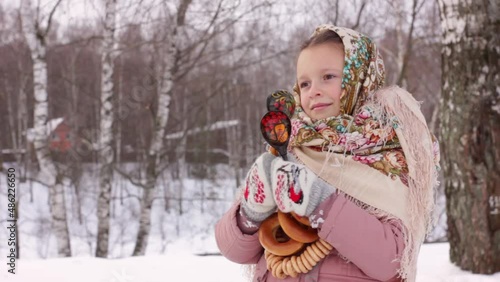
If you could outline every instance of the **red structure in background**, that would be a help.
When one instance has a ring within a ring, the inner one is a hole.
[[[50,134],[49,144],[49,148],[53,151],[61,152],[64,153],[68,151],[72,146],[70,139],[70,128],[66,123],[65,121],[61,121],[57,126]]]

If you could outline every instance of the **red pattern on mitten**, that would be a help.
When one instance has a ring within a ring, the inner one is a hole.
[[[278,209],[284,212],[294,212],[302,216],[306,215],[306,210],[309,203],[312,185],[317,178],[315,174],[304,166],[296,163],[280,160],[282,159],[278,159],[273,162],[271,178],[271,183],[273,191],[273,195],[278,207]]]
[[[270,167],[272,162],[276,157],[269,153],[265,153],[256,160],[250,169],[246,177],[244,190],[241,205],[246,216],[250,219],[258,222],[263,220],[273,213],[276,209],[276,204],[272,196],[271,186],[268,179],[270,178]]]

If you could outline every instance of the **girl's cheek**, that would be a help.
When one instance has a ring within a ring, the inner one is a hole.
[[[307,99],[304,97],[306,97],[306,93],[305,93],[302,91],[300,95],[300,102],[302,106],[303,107],[307,105],[306,102],[307,104]]]

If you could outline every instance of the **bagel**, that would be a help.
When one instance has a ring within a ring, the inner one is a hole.
[[[258,233],[258,237],[261,244],[264,249],[273,254],[279,256],[288,256],[296,253],[300,251],[304,248],[305,244],[292,239],[284,232],[280,225],[280,222],[278,218],[278,213],[274,213],[262,223],[259,229]]]
[[[303,225],[310,226],[310,222],[308,218],[309,217],[297,215],[297,214],[293,212],[289,213],[299,222],[303,224]]]
[[[308,246],[300,254],[295,254],[291,256],[277,256],[271,253],[267,250],[265,250],[264,254],[267,264],[267,268],[274,277],[281,279],[288,277],[286,276],[296,277],[300,273],[307,273],[320,261],[329,254],[333,247],[327,242],[319,238],[317,241],[311,244],[307,244]]]
[[[278,216],[279,224],[288,237],[296,241],[303,243],[311,243],[315,241],[319,238],[317,232],[317,230],[311,227],[301,223],[297,220],[295,218],[291,213],[284,213],[279,211],[277,212]]]

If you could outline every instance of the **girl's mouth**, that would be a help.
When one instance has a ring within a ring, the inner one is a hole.
[[[331,105],[333,104],[329,103],[317,103],[319,104],[314,104],[311,108],[311,110],[321,110],[326,108]]]

